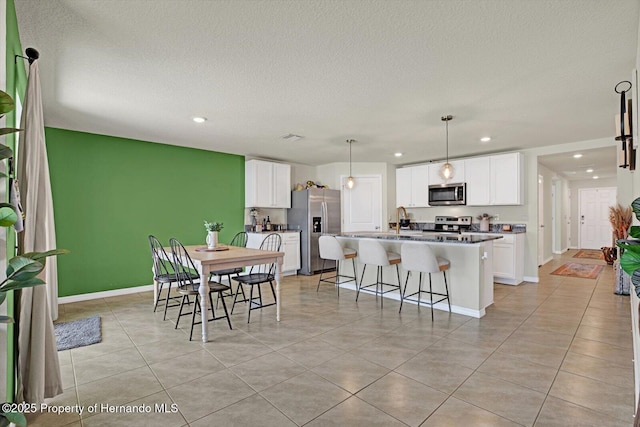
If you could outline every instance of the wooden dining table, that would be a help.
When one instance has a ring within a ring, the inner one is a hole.
[[[276,263],[275,277],[276,285],[276,320],[280,321],[281,300],[280,293],[281,271],[284,253],[250,248],[220,245],[229,250],[201,251],[207,248],[200,245],[184,246],[198,270],[200,277],[199,295],[200,297],[202,324],[202,342],[208,342],[208,324],[206,320],[208,307],[209,277],[211,272],[216,271],[248,266],[265,264]],[[157,298],[159,284],[154,281],[154,302]],[[166,253],[171,254],[171,248],[165,248]]]

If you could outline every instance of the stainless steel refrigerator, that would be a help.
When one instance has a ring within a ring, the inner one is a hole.
[[[322,269],[322,261],[319,256],[318,238],[323,234],[337,234],[341,232],[341,199],[339,190],[310,188],[302,191],[292,191],[291,207],[287,212],[287,221],[289,226],[301,230],[301,269],[297,270],[299,274],[310,275],[317,273]],[[335,261],[326,261],[325,270],[335,268]]]

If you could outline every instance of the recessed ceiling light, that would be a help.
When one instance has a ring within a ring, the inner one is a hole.
[[[203,123],[208,120],[204,117],[200,117],[196,116],[197,117],[193,117],[192,120],[197,123]]]
[[[482,142],[487,142],[491,141],[491,137],[490,137],[486,136],[488,137],[483,137],[479,140]]]
[[[283,139],[290,142],[294,142],[298,141],[303,138],[305,137],[300,135],[290,133],[281,137]]]
[[[400,157],[404,154],[400,152],[397,152],[393,155],[396,157]]]
[[[592,179],[596,179],[600,178],[596,175],[592,177],[594,178]]]
[[[587,173],[591,173],[594,172],[594,169],[590,169],[592,168],[586,170]]]
[[[579,153],[578,154],[574,154],[573,157],[576,158],[581,158],[583,155]]]

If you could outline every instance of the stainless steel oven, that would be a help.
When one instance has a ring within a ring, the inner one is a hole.
[[[431,185],[428,188],[428,197],[430,206],[455,205],[466,205],[466,183],[451,183],[453,184]]]

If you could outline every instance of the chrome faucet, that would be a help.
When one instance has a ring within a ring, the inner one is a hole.
[[[402,218],[405,219],[408,217],[406,210],[403,206],[399,206],[397,209],[396,228],[396,234],[399,234],[400,228],[400,224],[401,210],[402,212]]]

